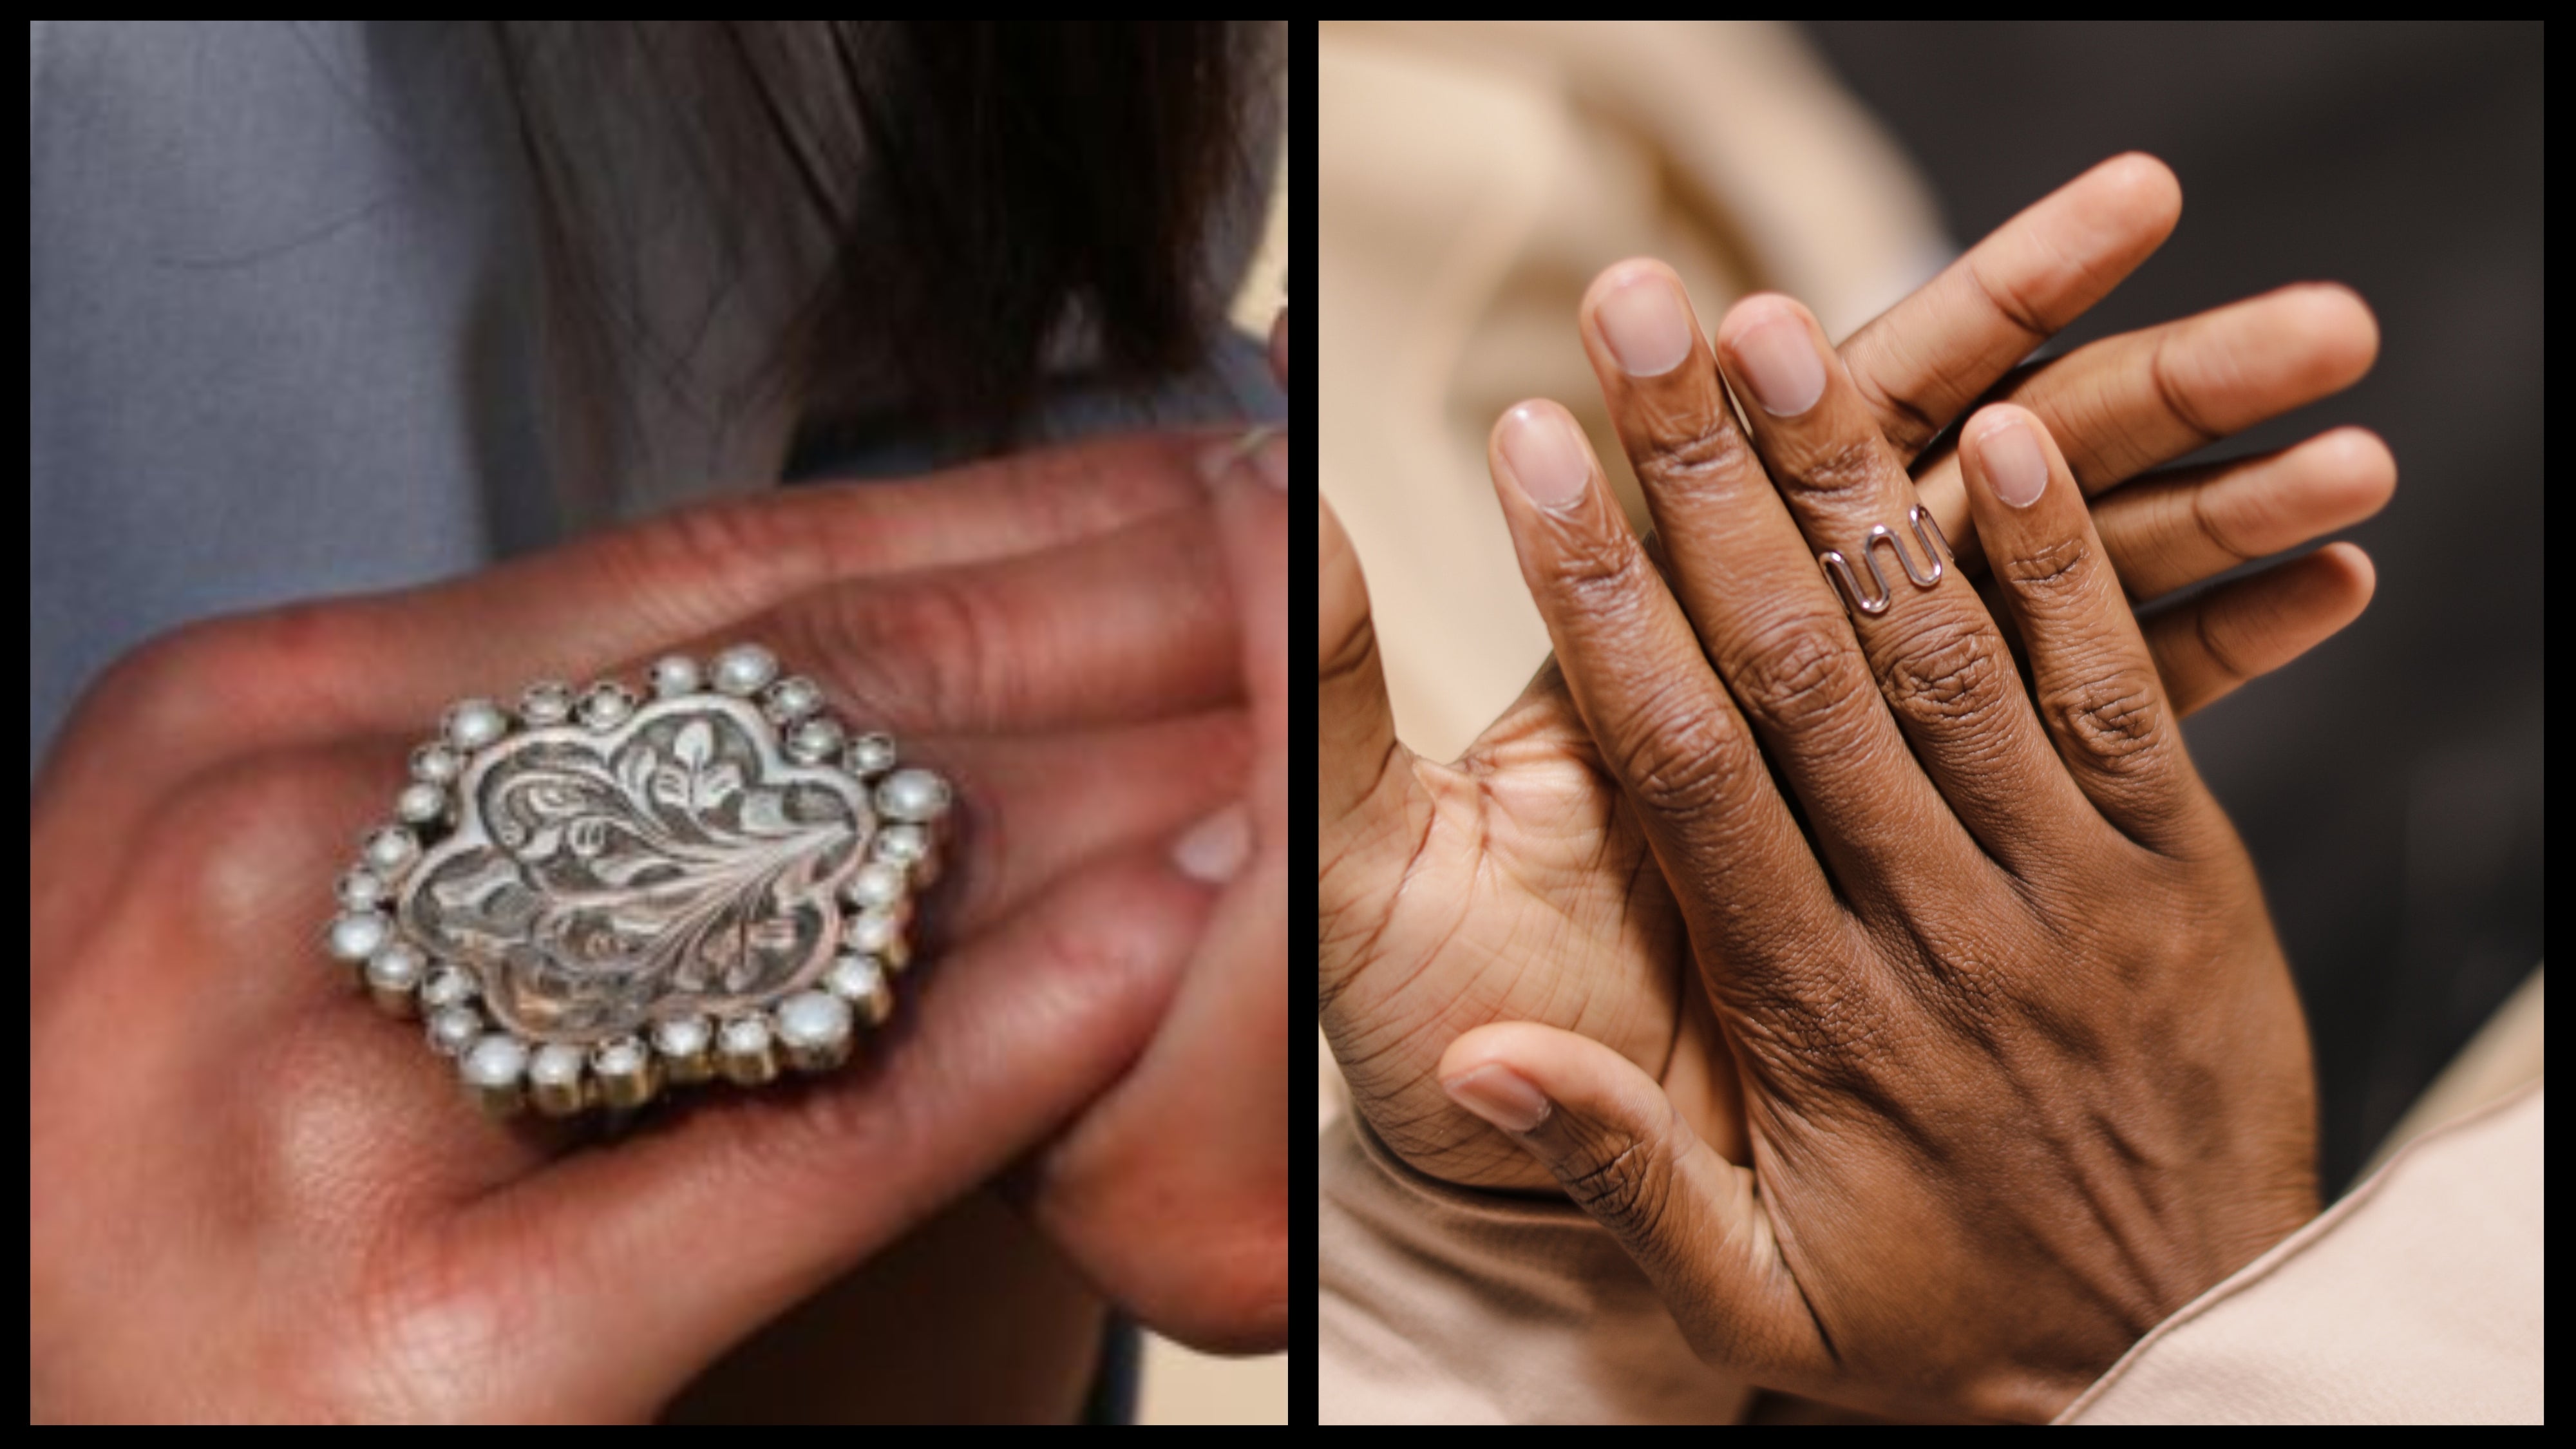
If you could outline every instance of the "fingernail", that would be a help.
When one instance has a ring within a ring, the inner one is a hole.
[[[1991,490],[2007,505],[2017,508],[2028,507],[2040,498],[2047,483],[2047,464],[2032,430],[2017,418],[2006,418],[1987,428],[1977,437],[1976,446]]]
[[[1508,411],[1500,440],[1501,459],[1516,485],[1537,506],[1554,510],[1581,497],[1589,478],[1587,454],[1568,419],[1555,411],[1524,405]]]
[[[1759,404],[1770,414],[1786,417],[1801,414],[1814,405],[1823,390],[1826,380],[1823,365],[1803,323],[1794,314],[1781,312],[1753,326],[1732,343],[1736,360]]]
[[[1201,820],[1175,842],[1171,855],[1176,868],[1184,875],[1209,884],[1222,885],[1239,876],[1253,852],[1253,835],[1247,810],[1240,803],[1228,806]]]
[[[1552,1106],[1538,1088],[1500,1065],[1487,1065],[1443,1082],[1444,1089],[1460,1106],[1502,1130],[1516,1134],[1528,1133],[1546,1120]]]
[[[1283,493],[1287,486],[1287,446],[1285,436],[1269,425],[1255,425],[1240,438],[1207,451],[1200,459],[1201,474],[1212,487],[1240,473]]]
[[[1655,377],[1677,368],[1690,351],[1691,331],[1683,298],[1664,273],[1646,268],[1631,275],[1605,294],[1598,306],[1597,317],[1604,336],[1622,371],[1634,377]]]

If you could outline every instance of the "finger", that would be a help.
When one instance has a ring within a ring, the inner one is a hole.
[[[2022,694],[2009,649],[1969,582],[1942,562],[1935,539],[1919,529],[1913,488],[1808,311],[1786,297],[1760,296],[1736,304],[1719,329],[1719,357],[1752,425],[1754,440],[1809,547],[1830,567],[1836,558],[1854,632],[1890,711],[1957,823],[1928,812],[1894,848],[1906,863],[1885,886],[1903,896],[1909,876],[1962,825],[1993,858],[2016,870],[2061,854],[2060,821],[2082,806]],[[1856,762],[1846,769],[1859,788],[1889,789],[1914,765],[1899,756]]]
[[[1247,684],[1260,743],[1244,803],[1198,829],[1176,856],[1185,870],[1221,880],[1225,888],[1173,1001],[1144,1054],[1048,1154],[1035,1205],[1040,1219],[1083,1271],[1128,1312],[1165,1335],[1210,1351],[1272,1351],[1284,1343],[1289,1305],[1287,879],[1293,848],[1287,798],[1289,742],[1287,496],[1254,480],[1248,468],[1217,484],[1219,510],[1244,633]]]
[[[1364,580],[1356,553],[1330,505],[1318,497],[1317,815],[1320,859],[1329,865],[1365,847],[1397,848],[1392,833],[1410,776],[1410,755],[1396,738]]]
[[[1856,770],[1858,762],[1903,760],[1907,747],[1883,704],[1839,605],[1781,497],[1744,438],[1676,274],[1659,261],[1630,261],[1607,269],[1589,289],[1579,313],[1586,349],[1658,527],[1647,551],[1672,587],[1734,699],[1819,826],[1818,846],[1837,875],[1867,891],[1913,846],[1915,823],[1945,809],[1919,770]]]
[[[2384,443],[2364,428],[2340,428],[2275,452],[2171,471],[2134,481],[2093,505],[2094,525],[2130,599],[2149,600],[2368,518],[2386,505],[2396,484],[2395,460]]]
[[[2004,223],[1935,278],[1845,340],[1839,350],[1861,395],[1898,457],[1909,460],[2022,358],[2109,293],[2169,236],[2181,211],[2180,185],[2164,162],[2142,153],[2129,153],[2100,163]]]
[[[1069,546],[1019,558],[829,585],[682,648],[702,654],[739,638],[759,639],[823,686],[825,695],[853,724],[899,731],[1017,733],[1128,722],[1205,710],[1240,698],[1240,674],[1229,591],[1209,515],[1202,510],[1171,513]]]
[[[1734,917],[1709,914],[1710,902],[1763,900],[1784,928],[1829,929],[1843,919],[1827,884],[1770,780],[1752,736],[1605,485],[1589,445],[1563,407],[1535,400],[1505,411],[1489,440],[1489,463],[1524,577],[1548,630],[1572,697],[1611,771],[1640,808],[1646,831],[1669,872],[1686,870],[1690,888],[1677,892],[1706,941],[1722,940],[1741,929]]]
[[[2098,341],[2014,375],[1997,393],[1997,399],[2029,408],[2058,440],[2086,494],[2093,495],[2199,447],[2348,387],[2369,369],[2379,343],[2375,319],[2356,293],[2336,284],[2311,284],[2287,287],[2182,320]],[[1917,461],[1917,487],[1945,528],[1969,512],[1955,449]],[[1963,558],[1979,558],[1970,523],[1958,541]]]
[[[1166,514],[1205,514],[1205,492],[1194,467],[1205,436],[1133,436],[1039,451],[905,483],[868,483],[794,489],[687,509],[446,583],[383,595],[326,601],[225,621],[219,628],[232,673],[257,686],[228,692],[211,724],[273,743],[414,728],[453,700],[549,676],[580,678],[686,638],[732,633],[756,615],[848,581],[914,571],[959,570],[1079,544]],[[1181,579],[1210,589],[1216,571],[1202,567]]]
[[[2204,802],[2145,645],[2063,458],[2029,411],[2006,403],[1979,410],[1963,430],[1972,504],[1988,543],[1991,572],[2020,629],[2032,670],[2032,690],[2067,771],[2104,817],[2129,837],[2161,851],[2180,845]]]
[[[1688,1338],[1703,1355],[1744,1369],[1799,1374],[1823,1367],[1830,1354],[1780,1254],[1753,1172],[1727,1162],[1698,1138],[1657,1082],[1618,1052],[1572,1033],[1528,1022],[1483,1026],[1461,1035],[1444,1053],[1438,1073],[1452,1099],[1515,1139],[1554,1174],[1571,1199],[1612,1233],[1650,1279]]]
[[[458,1252],[486,1255],[489,1281],[526,1282],[525,1263],[547,1263],[543,1292],[508,1304],[519,1338],[575,1394],[612,1375],[615,1383],[679,1381],[745,1332],[799,1301],[1034,1145],[1109,1084],[1143,1044],[1204,921],[1205,889],[1170,872],[1158,853],[1104,864],[1067,880],[1020,916],[928,974],[899,1031],[871,1062],[796,1089],[712,1097],[609,1150],[566,1158],[456,1218]]]
[[[2375,587],[2375,572],[2367,555],[2355,545],[2338,541],[2305,556],[2225,584],[2144,618],[2141,626],[2175,713],[2181,717],[2214,702],[2249,680],[2279,668],[2352,622],[2364,610]]]

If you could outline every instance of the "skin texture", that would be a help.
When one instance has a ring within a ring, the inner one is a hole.
[[[1256,757],[1283,730],[1251,715],[1277,701],[1246,669],[1282,648],[1279,603],[1240,593],[1232,563],[1276,554],[1274,491],[1198,474],[1206,438],[1130,438],[1048,450],[907,484],[802,490],[681,513],[454,582],[394,595],[308,604],[186,628],[118,663],[85,700],[38,779],[31,824],[31,1416],[41,1419],[630,1419],[648,1416],[721,1352],[998,1172],[1060,1144],[1105,1143],[1044,1176],[1030,1206],[1081,1270],[1149,1321],[1233,1343],[1260,1340],[1277,1301],[1234,1228],[1270,1181],[1251,1171],[1152,1240],[1160,1277],[1138,1277],[1100,1173],[1145,1162],[1127,1121],[1090,1122],[1086,1106],[1131,1091],[1169,1013],[1282,961],[1234,956],[1244,913],[1284,909],[1284,877],[1249,868],[1221,889],[1173,868],[1171,839],[1279,768]],[[415,1030],[379,1018],[317,949],[329,886],[444,701],[549,675],[578,679],[743,636],[768,641],[853,717],[883,723],[959,787],[960,846],[924,909],[925,956],[896,1029],[852,1072],[770,1093],[708,1094],[606,1146],[554,1125],[483,1123]],[[1191,1085],[1195,1113],[1267,1101],[1276,1081],[1218,1073]],[[1251,815],[1266,832],[1285,810],[1267,799]]]
[[[1393,735],[1357,559],[1327,506],[1319,514],[1319,996],[1324,1027],[1366,1123],[1418,1170],[1461,1184],[1553,1192],[1556,1182],[1516,1144],[1452,1102],[1438,1084],[1439,1053],[1459,1032],[1496,1020],[1543,1022],[1603,1042],[1662,1083],[1692,1128],[1725,1151],[1739,1151],[1743,1126],[1724,1038],[1691,982],[1682,915],[1615,780],[1619,761],[1596,745],[1554,665],[1452,766],[1415,758]],[[2146,603],[2261,552],[2301,543],[2377,510],[2394,486],[2393,462],[2374,436],[2344,428],[2272,455],[2164,474],[2142,473],[2211,439],[2336,391],[2366,371],[2377,337],[2367,309],[2341,287],[2294,287],[2015,369],[2031,347],[2105,295],[2173,229],[2181,200],[2171,173],[2149,157],[2107,161],[2018,216],[1840,348],[1855,399],[1949,538],[1971,562],[1980,549],[1957,454],[1936,435],[1981,395],[2027,406],[2062,438],[2114,569],[2134,602]],[[2171,603],[2141,621],[2173,712],[2183,715],[2306,650],[2360,613],[2372,580],[2359,551],[2335,546]],[[1626,377],[1600,331],[1601,301],[1644,271],[1679,285],[1659,263],[1613,266],[1586,297],[1580,331],[1650,501],[1728,463],[1744,446],[1722,429],[1714,358],[1692,326],[1690,359],[1656,379]],[[1811,550],[1780,566],[1820,583]],[[1685,544],[1658,515],[1665,560]]]
[[[1695,1134],[1654,1079],[1611,1048],[1544,1025],[1490,1025],[1450,1043],[1439,1071],[1461,1102],[1509,1130],[1653,1277],[1695,1347],[1764,1384],[1912,1414],[2044,1420],[2155,1323],[2315,1214],[2313,1083],[2304,1023],[2248,857],[2185,755],[2168,698],[2065,459],[2031,409],[1991,406],[1968,420],[1966,481],[1998,589],[2026,640],[2033,681],[2025,692],[1995,621],[1955,569],[1922,589],[1896,577],[1883,615],[1847,612],[1811,561],[1914,505],[1913,483],[1810,315],[1786,298],[1752,297],[1720,327],[1717,357],[1753,428],[1745,440],[1702,377],[1712,467],[1648,484],[1671,559],[1671,588],[1646,563],[1599,478],[1564,507],[1535,507],[1513,475],[1517,429],[1571,426],[1552,404],[1517,407],[1497,426],[1496,486],[1573,693],[1675,893],[1742,1092],[1746,1140],[1723,1156]],[[1776,414],[1754,401],[1784,347],[1821,363],[1823,386]],[[1998,491],[2017,443],[2036,500],[2010,507]]]

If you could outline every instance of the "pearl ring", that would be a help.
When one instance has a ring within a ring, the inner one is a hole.
[[[952,792],[936,773],[896,766],[894,741],[882,733],[850,735],[808,677],[781,675],[775,655],[754,644],[724,649],[706,667],[676,654],[651,667],[649,702],[622,682],[530,684],[512,711],[488,699],[461,700],[444,713],[439,738],[416,749],[389,822],[365,835],[359,862],[341,876],[324,946],[388,1012],[425,1018],[430,1047],[453,1058],[467,1092],[497,1116],[532,1107],[549,1116],[641,1107],[666,1087],[722,1078],[744,1086],[837,1066],[851,1056],[859,1026],[881,1026],[894,1006],[890,978],[908,964],[913,895],[932,875]]]

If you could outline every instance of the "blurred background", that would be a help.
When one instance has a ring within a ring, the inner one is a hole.
[[[2321,1079],[2324,1182],[2338,1192],[2412,1100],[2542,957],[2541,34],[2538,25],[1608,25],[1322,25],[1319,330],[1323,482],[1369,569],[1399,726],[1416,749],[1446,760],[1510,700],[1545,650],[1483,477],[1482,435],[1501,405],[1537,392],[1576,406],[1606,458],[1617,458],[1573,330],[1574,301],[1598,266],[1643,251],[1673,259],[1706,317],[1754,285],[1800,294],[1839,338],[1965,245],[2096,161],[2130,148],[2162,156],[2183,182],[2183,221],[2163,250],[2049,350],[2175,318],[2299,279],[2338,279],[2368,299],[2383,329],[2377,369],[2347,393],[2216,445],[2210,457],[2265,450],[2350,422],[2381,433],[2400,466],[2395,502],[2351,536],[2379,567],[2375,602],[2342,636],[2187,722],[2191,751],[2253,850],[2310,1015]]]
[[[2325,1182],[2342,1184],[2415,1096],[2542,956],[2542,37],[2539,25],[1814,25],[1807,31],[1834,71],[1923,171],[1953,239],[1972,240],[2092,161],[2131,147],[2162,156],[2184,182],[2183,222],[2159,254],[2060,341],[2061,348],[2304,278],[2350,283],[2376,310],[2384,339],[2375,371],[2349,392],[2218,445],[2208,456],[2260,451],[2348,422],[2376,429],[2397,456],[2400,484],[2388,510],[2348,533],[2378,564],[2378,594],[2358,623],[2307,657],[2188,721],[2191,752],[2253,849],[2309,1013],[2321,1075]]]

